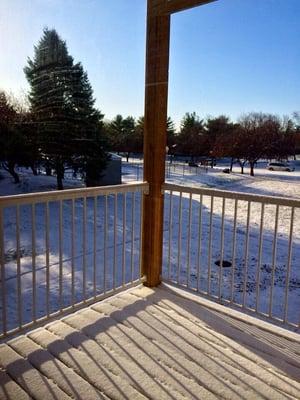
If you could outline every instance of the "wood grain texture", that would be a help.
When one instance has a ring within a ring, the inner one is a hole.
[[[142,249],[142,274],[147,276],[146,285],[153,287],[159,284],[161,279],[163,230],[163,218],[164,198],[162,192],[162,185],[165,179],[166,130],[167,126],[168,82],[169,58],[170,24],[170,15],[175,12],[206,3],[214,0],[148,0],[147,7],[147,31],[146,54],[145,111],[144,152],[144,181],[149,182],[149,194],[143,196],[143,219],[142,236],[143,240]]]
[[[278,327],[254,319],[237,311],[232,315],[230,309],[181,290],[170,287],[149,288],[142,286],[97,303],[65,318],[0,345],[0,399],[20,400],[32,398],[43,400],[77,399],[92,400],[101,399],[180,400],[195,399],[216,400],[220,399],[241,400],[284,400],[300,398],[300,342],[297,333],[278,331]]]
[[[158,15],[156,16],[163,15],[168,15],[188,9],[194,7],[203,5],[218,0],[152,0],[147,3],[151,3],[151,7],[150,11],[152,15]]]
[[[162,259],[163,200],[163,197],[161,189],[164,182],[165,174],[166,134],[168,89],[169,46],[170,28],[170,16],[153,16],[151,12],[152,7],[159,2],[153,0],[148,2],[147,31],[146,70],[145,97],[145,122],[144,145],[144,180],[149,183],[149,194],[144,195],[143,204],[144,209],[143,218],[143,232],[142,273],[146,275],[147,279],[146,285],[155,286],[160,282]]]

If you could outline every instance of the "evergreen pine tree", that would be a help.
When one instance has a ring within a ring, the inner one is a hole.
[[[122,151],[122,145],[123,127],[124,121],[123,116],[119,114],[108,124],[107,129],[107,135],[110,148],[110,150],[118,152]]]
[[[73,58],[69,54],[66,44],[59,36],[55,30],[44,29],[42,38],[34,49],[34,56],[32,60],[28,58],[28,65],[23,69],[31,87],[29,99],[37,127],[37,137],[45,162],[56,170],[58,190],[63,188],[62,181],[65,167],[70,166],[82,171],[85,175],[88,184],[97,180],[106,162],[106,156],[101,138],[102,120],[103,116],[94,106],[93,92],[86,73],[80,63],[74,64]]]

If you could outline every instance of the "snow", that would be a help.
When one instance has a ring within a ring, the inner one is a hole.
[[[65,398],[92,400],[101,398],[110,399],[157,399],[161,400],[210,399],[252,400],[257,399],[299,399],[300,387],[299,377],[300,371],[299,357],[300,351],[300,341],[296,334],[247,317],[180,290],[165,287],[152,289],[142,286],[123,292],[63,318],[49,323],[45,326],[10,340],[0,346],[0,390],[0,398],[27,398],[25,391],[34,399]]]
[[[83,212],[84,204],[83,199],[76,199],[74,203],[74,262],[72,266],[72,205],[70,199],[62,202],[62,229],[60,235],[59,224],[59,202],[49,202],[49,277],[47,275],[46,231],[45,227],[46,209],[45,203],[36,204],[35,209],[36,255],[35,259],[36,281],[36,317],[45,316],[47,295],[49,291],[50,313],[69,305],[72,299],[72,276],[74,281],[75,302],[81,302],[84,297],[89,298],[96,294],[104,293],[104,286],[109,290],[139,277],[140,219],[141,193],[127,193],[125,209],[124,197],[120,194],[107,196],[107,218],[105,218],[105,196],[98,196],[96,206],[93,198],[87,198],[86,225],[84,232],[83,225]],[[18,303],[17,254],[16,207],[8,207],[3,210],[4,224],[4,251],[8,329],[14,329],[19,323]],[[33,295],[32,284],[33,280],[32,251],[32,209],[30,204],[20,206],[20,269],[21,277],[20,282],[22,294],[22,323],[31,322],[33,314]],[[45,176],[33,176],[27,171],[23,171],[22,184],[18,185],[13,184],[8,176],[1,171],[4,179],[0,180],[0,194],[20,194],[25,186],[30,191],[55,190],[55,178]],[[64,182],[66,188],[82,186],[82,181],[69,179]],[[96,236],[94,236],[94,207],[96,207]],[[125,233],[123,237],[123,216],[124,211],[126,216]],[[113,217],[116,209],[116,219]],[[46,280],[49,279],[49,289]],[[59,290],[62,281],[62,291]],[[94,288],[94,276],[96,284]]]
[[[214,262],[221,259],[222,225],[222,200],[215,197],[212,218],[213,229],[210,233],[210,198],[204,195],[201,207],[199,194],[191,197],[192,215],[189,215],[189,194],[184,194],[182,198],[181,232],[179,232],[179,193],[174,193],[173,198],[171,235],[169,227],[170,196],[166,193],[164,231],[164,255],[163,276],[174,281],[178,275],[177,265],[179,260],[179,282],[196,289],[198,283],[201,291],[206,293],[210,285],[212,295],[221,295],[222,300],[230,300],[232,286],[234,290],[233,300],[262,312],[268,312],[271,283],[274,275],[273,307],[272,311],[275,316],[284,318],[285,281],[289,281],[288,302],[288,321],[299,323],[300,295],[300,209],[295,209],[294,220],[290,276],[287,276],[288,254],[291,211],[286,207],[280,207],[274,272],[272,255],[273,251],[276,207],[269,205],[265,206],[262,235],[260,230],[261,216],[261,204],[253,203],[249,215],[249,242],[246,250],[247,202],[239,201],[237,216],[235,257],[233,257],[234,200],[226,200],[224,218],[224,244],[223,259],[233,263],[235,268],[219,268]],[[62,231],[59,233],[59,202],[49,202],[50,227],[49,231],[49,278],[46,273],[46,256],[45,204],[37,204],[35,208],[36,252],[36,317],[44,316],[46,311],[46,297],[49,289],[50,312],[69,305],[72,298],[72,279],[74,273],[75,301],[82,301],[84,294],[89,297],[104,292],[104,274],[106,270],[105,286],[107,290],[139,277],[140,220],[141,194],[127,193],[125,205],[123,195],[113,196],[107,197],[107,224],[105,220],[105,197],[99,196],[95,205],[93,197],[87,199],[87,222],[85,232],[83,225],[83,199],[75,200],[74,249],[74,261],[72,265],[72,205],[70,200],[63,201],[62,212]],[[223,165],[212,168],[191,168],[183,164],[167,165],[166,178],[167,182],[197,187],[208,187],[231,191],[300,198],[300,168],[297,164],[294,172],[273,172],[265,170],[265,163],[259,164],[255,171],[257,176],[241,175],[237,167],[232,174],[222,173]],[[11,207],[4,210],[4,242],[8,325],[10,329],[18,326],[18,281],[16,277],[17,269],[16,209]],[[20,206],[20,261],[23,323],[31,321],[33,307],[32,274],[32,210],[30,205]],[[6,195],[55,190],[56,178],[43,175],[33,176],[25,168],[21,173],[22,184],[15,185],[7,174],[1,170],[0,195]],[[123,162],[123,183],[142,178],[142,160],[128,163]],[[79,179],[67,179],[64,183],[66,188],[83,187]],[[202,221],[200,242],[201,248],[198,254],[199,232],[198,222],[200,209]],[[96,240],[94,240],[94,206],[96,210]],[[61,280],[62,292],[58,289]],[[114,220],[114,209],[118,214]],[[259,291],[256,282],[259,277]],[[263,238],[260,247],[260,234]],[[209,255],[212,262],[209,268]],[[211,251],[208,245],[211,239]],[[97,282],[94,288],[94,276]],[[219,282],[222,288],[219,293]]]
[[[261,233],[261,217],[262,207],[260,203],[251,203],[249,214],[249,239],[247,244],[247,224],[248,202],[239,200],[237,209],[236,240],[236,249],[233,248],[234,228],[234,200],[227,199],[225,203],[224,219],[223,260],[230,262],[234,268],[220,268],[214,263],[221,260],[222,248],[222,198],[215,198],[211,221],[211,197],[203,196],[201,208],[200,195],[193,195],[191,199],[191,217],[189,213],[190,198],[188,193],[183,193],[181,207],[183,213],[179,216],[180,202],[179,192],[174,192],[172,202],[172,225],[170,234],[170,197],[168,192],[165,197],[164,250],[163,277],[172,281],[185,285],[193,289],[199,288],[202,293],[210,292],[211,296],[220,297],[224,302],[231,301],[262,313],[268,314],[271,310],[274,317],[287,320],[295,324],[300,322],[300,208],[295,208],[293,219],[293,235],[291,245],[291,257],[289,261],[289,237],[291,226],[291,207],[279,207],[276,246],[274,241],[276,209],[275,205],[264,205],[263,229]],[[214,168],[190,167],[183,163],[167,164],[166,171],[166,181],[174,184],[217,189],[268,196],[275,196],[300,199],[300,168],[297,164],[294,172],[267,171],[265,162],[261,162],[255,170],[255,177],[249,177],[249,169],[245,167],[245,174],[241,176],[239,167],[234,167],[232,174],[226,174],[221,171],[228,165],[221,165]],[[126,168],[126,177],[135,177],[139,163],[136,162]],[[199,236],[199,215],[201,211],[202,227]],[[287,297],[287,315],[285,316],[285,297]],[[272,309],[269,309],[271,294],[272,296]],[[274,284],[273,294],[270,292],[273,280]],[[273,260],[273,249],[277,252]],[[139,165],[139,175],[143,166]],[[212,231],[210,231],[210,222],[212,222]],[[290,271],[286,268],[290,262]],[[211,250],[208,248],[211,239]],[[235,293],[231,296],[232,287]]]

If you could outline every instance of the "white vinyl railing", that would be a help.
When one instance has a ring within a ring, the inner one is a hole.
[[[140,261],[142,206],[142,194],[149,189],[147,183],[132,183],[124,185],[69,190],[0,197],[0,263],[1,267],[0,302],[0,338],[9,335],[53,317],[86,305],[141,281]]]
[[[164,245],[163,280],[192,290],[225,304],[230,304],[284,323],[298,328],[300,320],[300,200],[233,192],[202,188],[194,188],[169,184],[165,184]]]
[[[41,322],[84,306],[142,281],[140,266],[141,248],[142,194],[148,191],[148,183],[131,183],[124,185],[0,197],[0,338],[34,326]],[[291,199],[165,184],[164,189],[165,197],[163,259],[162,280],[193,290],[221,303],[228,304],[298,327],[300,319],[300,201]]]

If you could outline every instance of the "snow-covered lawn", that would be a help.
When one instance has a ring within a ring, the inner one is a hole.
[[[170,195],[166,193],[164,231],[164,277],[177,282],[179,274],[179,283],[195,288],[199,285],[199,289],[206,293],[210,284],[211,295],[220,296],[225,300],[231,300],[232,287],[234,292],[233,301],[267,314],[271,311],[276,318],[284,319],[284,301],[286,294],[288,306],[287,319],[297,325],[300,321],[300,209],[295,208],[293,219],[293,232],[289,276],[287,276],[289,237],[291,226],[291,207],[279,207],[275,256],[273,261],[276,205],[264,205],[263,229],[261,234],[261,203],[252,202],[249,214],[249,237],[247,245],[247,223],[248,201],[238,201],[235,248],[233,248],[234,226],[234,200],[226,199],[225,205],[224,220],[223,259],[233,264],[232,268],[221,268],[214,263],[221,259],[222,223],[222,199],[214,197],[212,220],[210,220],[211,212],[211,197],[203,196],[201,207],[199,195],[192,195],[190,218],[189,211],[190,200],[188,194],[182,194],[182,216],[179,230],[179,208],[180,198],[178,192],[174,192],[172,203],[172,222],[170,234]],[[255,170],[255,177],[249,177],[249,169],[245,167],[245,174],[241,176],[239,167],[234,168],[231,174],[223,174],[224,165],[213,168],[191,168],[181,162],[175,165],[168,164],[166,170],[166,180],[170,183],[196,187],[210,188],[269,196],[276,196],[300,199],[300,165],[296,165],[295,172],[283,172],[267,171],[265,162],[261,162]],[[131,177],[136,173],[137,164],[126,168],[127,176]],[[271,291],[273,285],[272,302],[272,310],[269,310]],[[201,229],[199,232],[199,215],[201,211]],[[214,228],[210,232],[210,222]],[[211,238],[211,251],[208,245]],[[219,283],[221,283],[221,290],[219,293]]]
[[[72,296],[72,278],[74,282],[75,303],[92,296],[96,288],[96,294],[104,292],[104,275],[106,291],[139,277],[140,219],[141,193],[126,193],[126,204],[122,194],[107,196],[107,202],[104,196],[98,196],[95,205],[93,197],[86,199],[86,224],[84,229],[83,219],[84,199],[75,199],[74,210],[73,265],[72,261],[72,200],[64,200],[62,204],[62,229],[60,234],[59,225],[59,202],[49,202],[49,274],[47,279],[46,224],[46,203],[35,204],[35,230],[36,310],[36,317],[45,316],[47,293],[49,289],[50,313],[71,304]],[[4,208],[4,249],[8,329],[16,327],[19,321],[18,307],[17,250],[16,215],[16,207]],[[33,305],[32,230],[32,208],[30,204],[20,206],[19,217],[20,232],[19,243],[22,301],[22,323],[30,322],[32,318]],[[14,185],[9,177],[1,171],[4,179],[0,180],[0,191],[1,195],[35,191],[55,190],[55,177],[33,176],[27,171],[23,171],[22,184]],[[65,180],[65,188],[82,187],[82,182],[74,180]],[[61,294],[59,288],[62,281]]]
[[[221,295],[225,299],[230,299],[230,289],[234,287],[234,300],[239,303],[245,301],[246,306],[255,307],[257,301],[259,311],[268,312],[271,282],[273,277],[272,261],[276,206],[266,205],[261,246],[260,240],[261,204],[253,203],[250,212],[248,255],[246,259],[247,202],[239,201],[236,231],[236,252],[233,260],[234,204],[233,200],[226,200],[224,219],[224,250],[223,259],[232,263],[234,268],[219,268],[215,263],[221,256],[222,199],[215,198],[212,219],[213,228],[210,233],[210,214],[211,200],[205,195],[201,205],[199,195],[193,195],[192,202],[191,228],[189,228],[189,195],[182,195],[182,219],[180,238],[179,281],[196,288],[198,281],[200,290],[206,291],[209,279],[212,294],[219,295],[219,277],[222,281]],[[135,194],[134,215],[132,206],[133,194],[126,195],[125,224],[123,217],[125,206],[123,195],[119,195],[115,206],[115,196],[107,196],[107,225],[105,221],[105,198],[99,195],[95,206],[93,197],[87,199],[87,221],[85,234],[83,224],[83,199],[75,200],[74,249],[74,262],[72,267],[72,205],[70,200],[63,201],[62,211],[63,220],[61,236],[59,232],[59,207],[57,201],[49,204],[50,229],[49,234],[49,287],[50,313],[60,308],[60,299],[64,307],[70,304],[72,277],[74,278],[76,301],[81,301],[83,294],[83,280],[86,282],[86,296],[94,294],[94,276],[96,280],[96,293],[102,293],[104,286],[104,269],[106,269],[106,287],[111,289],[114,279],[117,286],[139,276],[140,220],[140,194]],[[263,163],[257,170],[254,178],[239,174],[239,169],[235,168],[232,174],[222,173],[224,166],[205,169],[188,168],[182,164],[175,167],[167,167],[167,182],[196,187],[207,187],[232,191],[290,197],[300,200],[300,165],[293,173],[267,171]],[[4,212],[5,263],[9,328],[17,327],[18,321],[17,289],[19,284],[16,278],[17,265],[16,208],[6,208]],[[32,237],[31,206],[20,206],[20,266],[21,274],[23,323],[32,319]],[[285,296],[286,277],[291,210],[280,206],[278,228],[277,252],[274,273],[273,314],[283,318],[283,300]],[[37,316],[45,316],[47,287],[45,211],[45,204],[37,204],[35,208],[36,229],[36,276]],[[174,193],[173,198],[171,235],[169,228],[169,197],[166,193],[164,232],[164,276],[177,280],[179,229],[179,193]],[[296,208],[294,216],[293,240],[288,298],[288,320],[299,323],[300,309],[300,210]],[[0,180],[0,196],[51,190],[55,190],[55,177],[33,176],[24,169],[21,185],[14,185],[9,177],[2,171],[4,178]],[[123,164],[123,183],[142,177],[142,164],[129,165]],[[81,187],[83,182],[73,179],[65,180],[65,188]],[[199,214],[201,208],[202,218],[200,243],[202,247],[198,253],[199,233]],[[94,241],[94,212],[96,208],[96,241]],[[259,275],[260,295],[256,300],[257,279]],[[208,280],[208,267],[209,252],[211,256],[210,275]],[[63,283],[62,297],[60,298],[59,281]],[[260,269],[257,268],[261,249]],[[210,237],[212,245],[210,252],[208,244]],[[117,212],[116,221],[113,214],[116,208]],[[167,249],[171,242],[171,252]],[[85,245],[83,240],[84,234],[86,238]],[[190,264],[189,277],[187,268]],[[126,229],[123,237],[124,224]]]
[[[290,276],[287,276],[289,237],[291,210],[285,207],[280,207],[276,248],[276,257],[274,261],[275,268],[273,273],[273,258],[275,218],[275,206],[265,206],[262,234],[260,230],[261,205],[252,203],[250,211],[248,245],[247,244],[247,202],[240,200],[237,212],[236,235],[235,240],[236,246],[234,251],[233,245],[234,229],[234,201],[226,200],[225,205],[223,243],[223,260],[229,262],[230,268],[221,268],[215,263],[221,260],[222,246],[222,199],[214,198],[213,213],[211,213],[211,198],[205,195],[201,205],[199,196],[193,195],[191,209],[191,218],[189,212],[190,200],[185,195],[182,199],[182,206],[181,221],[179,230],[179,196],[175,194],[173,200],[171,234],[169,230],[169,207],[170,197],[166,196],[165,213],[164,259],[164,276],[177,282],[179,269],[179,283],[188,285],[192,288],[198,288],[206,293],[210,284],[211,294],[219,297],[219,283],[221,279],[221,297],[225,300],[231,300],[231,289],[234,293],[233,300],[240,305],[244,303],[247,307],[256,308],[256,299],[258,311],[269,313],[270,289],[274,273],[274,284],[272,313],[277,317],[284,319],[284,297],[287,283],[289,287],[288,300],[288,320],[295,323],[299,323],[300,296],[300,209],[294,215],[294,222]],[[199,223],[201,211],[201,227],[199,235]],[[259,293],[257,298],[258,283],[259,281]],[[208,248],[211,239],[211,250]],[[171,250],[169,253],[169,242]],[[188,275],[188,264],[190,271]]]

